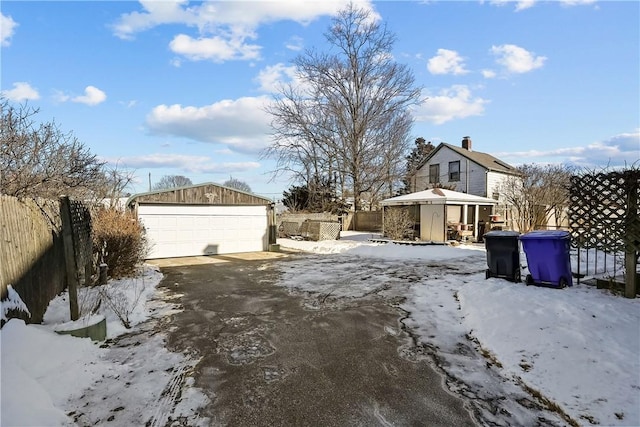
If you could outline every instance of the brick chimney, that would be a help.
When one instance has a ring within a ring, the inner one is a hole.
[[[472,151],[472,142],[470,137],[468,136],[464,136],[462,140],[462,145],[461,143],[462,148],[463,148],[469,151]]]

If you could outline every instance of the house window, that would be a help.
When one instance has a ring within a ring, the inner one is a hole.
[[[439,168],[439,164],[429,165],[429,183],[439,183],[439,177],[440,173]]]
[[[454,162],[449,162],[449,181],[460,181],[460,161],[452,161]]]

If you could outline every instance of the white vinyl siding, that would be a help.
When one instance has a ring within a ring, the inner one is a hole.
[[[497,172],[489,171],[487,174],[487,193],[486,197],[495,198],[494,194],[500,194],[500,187],[502,183],[505,179],[521,179],[516,177]],[[501,201],[503,200],[497,199]]]
[[[138,205],[138,214],[152,247],[148,259],[260,251],[265,251],[268,243],[268,221],[267,206],[219,206],[197,205],[150,205]]]
[[[440,182],[448,187],[453,186],[453,190],[483,197],[492,197],[486,191],[486,169],[475,162],[471,161],[445,146],[443,146],[423,167],[416,172],[415,179],[415,187],[414,191],[421,191],[429,188],[429,171],[431,165],[439,164],[444,166],[440,168]],[[460,161],[460,166],[459,181],[453,182],[449,182],[448,168],[449,162]]]

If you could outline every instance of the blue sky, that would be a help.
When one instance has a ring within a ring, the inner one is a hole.
[[[306,48],[325,48],[323,33],[332,17],[345,1],[224,1],[220,2],[96,1],[1,1],[1,93],[5,98],[39,108],[38,121],[56,121],[63,130],[72,132],[102,159],[136,172],[134,192],[147,191],[149,174],[153,183],[168,174],[185,175],[195,182],[223,182],[232,176],[248,183],[255,192],[276,199],[291,185],[286,178],[270,181],[274,163],[259,154],[269,143],[269,117],[262,108],[271,100],[276,83],[289,80],[291,60]],[[459,145],[463,136],[471,135],[474,150],[490,153],[510,163],[571,163],[592,168],[632,164],[640,159],[640,2],[573,0],[546,2],[532,0],[463,2],[374,1],[358,0],[358,4],[373,11],[397,37],[393,57],[411,68],[427,100],[414,111],[415,122],[411,137]]]

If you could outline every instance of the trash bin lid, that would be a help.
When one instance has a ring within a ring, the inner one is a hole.
[[[489,232],[484,235],[486,237],[505,238],[503,237],[510,238],[516,237],[520,236],[520,233],[515,231],[509,231],[495,230]]]
[[[569,231],[559,230],[534,230],[536,231],[531,231],[520,236],[520,240],[533,239],[542,239],[555,240],[566,239],[570,237]]]

